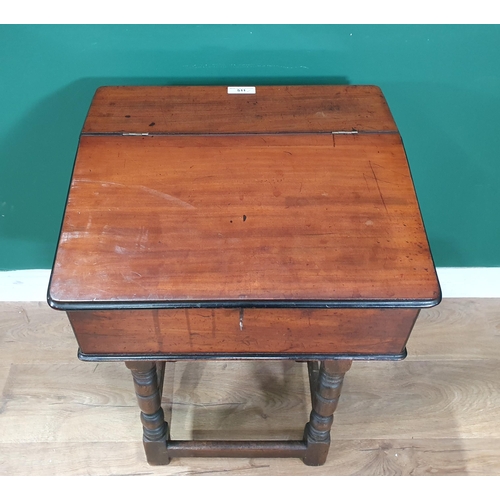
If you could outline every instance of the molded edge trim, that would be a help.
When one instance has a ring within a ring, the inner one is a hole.
[[[140,302],[124,301],[100,302],[96,301],[86,302],[60,302],[52,300],[48,295],[47,300],[50,307],[57,310],[64,311],[98,310],[159,309],[198,309],[229,308],[233,309],[246,308],[274,308],[278,309],[299,308],[330,309],[344,308],[348,309],[385,308],[408,308],[417,309],[433,307],[439,304],[441,300],[441,296],[435,299],[421,300],[400,300],[396,301],[382,300],[276,300],[229,300],[207,301],[163,301]]]
[[[335,354],[321,353],[317,354],[313,353],[298,354],[294,353],[225,353],[173,354],[100,354],[87,354],[78,349],[78,359],[82,361],[96,362],[117,361],[115,362],[130,361],[171,361],[194,360],[225,360],[229,361],[248,360],[286,360],[305,361],[341,359],[346,359],[370,361],[397,361],[405,359],[407,355],[406,347],[400,354],[381,354],[377,355],[349,353],[333,353]]]

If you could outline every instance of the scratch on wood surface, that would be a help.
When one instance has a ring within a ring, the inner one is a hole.
[[[372,165],[371,161],[369,161],[369,164],[378,189],[381,200],[388,215],[389,215],[389,211],[388,210],[383,196],[380,188],[379,183]]]
[[[363,172],[363,176],[366,184],[369,191],[371,191],[369,184],[364,173]]]
[[[145,228],[147,227],[142,226],[138,235],[136,239],[136,248],[137,246],[142,250],[146,249],[146,244],[148,241],[149,229]]]
[[[386,169],[394,172],[394,170],[386,167],[374,162],[371,162],[371,165],[375,167],[381,168],[382,169]],[[393,183],[386,180],[381,179],[377,179],[378,181],[379,182],[380,182],[388,184],[393,184]]]
[[[127,249],[123,247],[116,245],[115,246],[115,253],[121,254],[125,254],[127,251]]]
[[[131,189],[138,189],[152,195],[160,197],[164,199],[172,202],[180,206],[191,209],[195,209],[196,207],[176,197],[148,187],[140,185],[133,185],[129,186],[121,183],[111,182],[100,182],[91,180],[83,179],[77,179],[74,183],[90,183],[94,184],[98,183],[102,187],[109,187],[113,186],[126,188]]]
[[[87,237],[89,233],[86,231],[66,231],[61,234],[60,243],[65,243],[73,239],[82,238]]]

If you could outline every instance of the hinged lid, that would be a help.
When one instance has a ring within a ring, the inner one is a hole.
[[[228,95],[226,87],[123,87],[98,89],[81,136],[49,292],[50,305],[64,309],[123,307],[141,308],[158,307],[426,307],[440,302],[440,292],[403,145],[382,93],[377,87],[322,86],[300,87],[257,87],[255,95]]]

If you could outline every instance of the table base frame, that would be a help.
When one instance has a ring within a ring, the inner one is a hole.
[[[309,421],[305,426],[303,440],[267,441],[210,441],[192,440],[178,441],[170,439],[169,425],[165,420],[161,402],[165,365],[166,361],[125,361],[126,366],[131,370],[137,399],[141,413],[141,420],[143,427],[143,442],[147,460],[150,465],[167,465],[174,457],[190,457],[301,458],[306,465],[315,466],[324,465],[330,446],[330,432],[334,419],[333,415],[337,407],[345,374],[351,367],[352,359],[326,359],[321,361],[313,360],[307,361],[309,376],[312,408]]]

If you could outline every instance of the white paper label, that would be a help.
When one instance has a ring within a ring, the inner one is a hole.
[[[227,89],[227,93],[230,94],[256,94],[256,87],[228,87]]]

